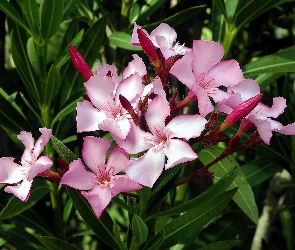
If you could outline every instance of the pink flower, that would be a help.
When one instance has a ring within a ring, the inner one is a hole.
[[[129,123],[130,116],[120,103],[119,96],[121,95],[125,97],[131,104],[136,102],[141,95],[144,88],[140,75],[136,72],[132,74],[130,73],[134,71],[128,67],[128,73],[125,74],[126,78],[117,84],[118,77],[114,76],[114,72],[108,71],[107,72],[111,72],[111,76],[101,73],[101,68],[98,66],[98,75],[92,76],[88,81],[84,83],[90,101],[85,100],[85,101],[77,103],[77,132],[101,130],[108,131],[113,135],[122,139],[125,139],[130,129],[130,121]],[[106,71],[103,67],[102,73]],[[144,71],[139,72],[143,73]]]
[[[131,41],[132,45],[137,46],[142,46],[142,45],[139,40],[137,30],[140,29],[152,43],[155,47],[160,48],[161,51],[165,59],[167,59],[172,56],[179,55],[183,55],[189,51],[191,50],[191,49],[179,44],[180,43],[174,43],[176,42],[177,34],[174,29],[169,26],[168,24],[162,23],[156,28],[152,31],[150,35],[148,33],[145,29],[143,29],[138,25],[135,22]]]
[[[87,199],[97,217],[99,218],[113,197],[122,192],[128,192],[138,190],[142,188],[139,184],[129,179],[127,175],[119,174],[120,172],[124,171],[128,160],[128,157],[125,151],[116,146],[111,152],[106,163],[106,154],[111,145],[110,141],[104,138],[98,138],[90,136],[84,138],[82,153],[85,164],[89,167],[90,171],[86,170],[80,158],[72,162],[69,167],[69,171],[65,173],[60,182],[60,184],[67,185],[78,190],[82,190],[81,194]]]
[[[167,169],[174,167],[175,165],[196,159],[197,155],[185,140],[199,136],[205,127],[207,120],[198,115],[180,115],[174,118],[165,126],[165,119],[170,113],[169,103],[165,100],[165,95],[157,95],[149,104],[149,106],[145,116],[150,132],[144,132],[131,121],[131,128],[126,140],[122,140],[115,138],[119,146],[126,150],[130,154],[136,154],[147,150],[147,152],[142,156],[138,158],[131,158],[127,164],[126,173],[130,179],[149,187],[153,186],[155,182],[159,177],[164,167]],[[165,164],[165,159],[167,156],[167,161]]]
[[[295,135],[295,123],[284,126],[280,123],[270,118],[276,118],[283,113],[284,109],[287,107],[285,98],[279,97],[273,98],[273,103],[272,107],[269,107],[261,103],[260,103],[244,118],[247,120],[242,123],[242,127],[243,131],[250,128],[255,125],[260,136],[264,143],[269,144],[273,132],[276,132],[287,135]],[[229,113],[236,107],[241,103],[252,98],[260,93],[260,89],[258,85],[254,80],[250,79],[246,79],[234,87],[228,89],[232,94],[230,98],[227,101],[220,105],[219,110],[220,112]]]
[[[34,140],[30,132],[22,131],[20,133],[17,137],[25,145],[25,149],[23,154],[21,158],[21,165],[14,163],[14,158],[10,157],[4,157],[0,158],[0,183],[13,184],[20,183],[15,186],[6,186],[4,190],[5,192],[13,194],[24,202],[28,200],[32,183],[34,177],[43,172],[47,170],[52,166],[53,162],[49,157],[45,156],[38,157],[43,150],[45,145],[49,140],[52,134],[52,130],[45,128],[40,128],[39,131],[43,134],[39,137],[34,146]]]
[[[230,96],[228,94],[217,87],[222,86],[229,87],[237,84],[243,80],[243,74],[237,61],[233,60],[221,61],[224,54],[224,50],[221,44],[211,41],[195,40],[193,43],[193,47],[192,51],[187,53],[180,59],[175,62],[170,71],[171,74],[173,75],[190,89],[190,98],[194,95],[197,97],[199,111],[202,116],[205,116],[214,110],[214,107],[209,98],[210,96],[215,102],[219,103]]]

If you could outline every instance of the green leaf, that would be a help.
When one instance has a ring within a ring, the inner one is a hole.
[[[201,250],[229,250],[241,243],[241,240],[225,240],[227,241],[223,241],[215,242],[209,245],[205,246],[201,248],[198,249]]]
[[[61,68],[70,58],[69,52],[68,50],[68,46],[66,46],[66,47],[58,58],[55,63],[57,68]],[[74,46],[75,46],[79,45],[82,39],[84,32],[84,30],[81,30],[68,44],[68,45],[70,44]],[[67,33],[64,35],[67,36]]]
[[[236,177],[238,172],[239,172],[239,168],[240,167],[236,166],[227,173],[213,186],[208,190],[197,197],[171,209],[165,211],[148,217],[146,221],[150,219],[155,218],[162,216],[170,216],[179,214],[194,209],[207,201],[214,198],[226,190],[232,183]]]
[[[59,140],[56,137],[52,136],[51,135],[51,139],[54,148],[61,158],[69,164],[73,161],[79,158],[69,149]]]
[[[226,7],[225,9],[225,4],[224,0],[214,0],[213,2],[214,6],[218,8],[224,17],[227,18]]]
[[[136,22],[140,14],[140,8],[138,3],[137,2],[133,3],[133,4],[130,9],[129,16],[129,22],[132,26],[134,22]]]
[[[63,13],[62,20],[65,20],[73,10],[74,9],[76,5],[79,0],[65,0],[67,1],[63,1],[65,2],[64,9]]]
[[[113,230],[118,246],[119,244],[120,250],[128,250],[122,242],[120,235],[120,233],[118,227],[116,223],[114,223]]]
[[[43,38],[46,41],[55,34],[62,20],[63,10],[63,1],[59,0],[44,0],[42,5],[41,8],[41,24],[40,31]]]
[[[79,50],[80,54],[84,57],[88,64],[90,69],[97,58],[99,50],[102,45],[103,40],[105,35],[106,24],[107,20],[107,16],[104,16],[92,25],[87,31],[82,41],[77,49]],[[79,73],[70,62],[64,70],[62,74],[63,84],[60,93],[60,104],[63,109],[72,105],[74,101],[78,101],[76,100],[82,96],[80,95],[86,91],[83,85],[84,79],[80,78],[82,80],[78,82]]]
[[[78,98],[70,103],[61,110],[59,112],[54,118],[52,122],[53,125],[52,126],[57,122],[62,119],[67,115],[75,111],[76,110],[77,102],[80,102],[84,100],[82,97],[78,97]]]
[[[256,186],[262,183],[272,177],[275,173],[280,172],[283,168],[283,166],[277,161],[271,158],[266,156],[263,156],[259,158],[248,162],[241,167],[242,170],[246,176],[246,177],[248,181],[251,186],[252,187]]]
[[[30,30],[29,29],[24,23],[24,22],[15,8],[7,0],[3,0],[1,1],[0,2],[0,9],[9,17],[18,25],[25,30],[30,34]]]
[[[61,77],[58,68],[53,64],[52,64],[49,70],[47,80],[44,91],[44,96],[42,99],[44,100],[44,104],[49,106],[52,102],[57,94],[58,94],[61,84]]]
[[[132,218],[132,223],[133,241],[138,246],[146,242],[147,240],[148,233],[148,229],[146,225],[140,217],[136,215],[135,214]]]
[[[40,22],[40,16],[37,1],[35,0],[26,0],[28,1],[23,1],[23,6],[22,4],[23,10],[23,11],[27,13],[26,15],[29,23],[30,29],[34,31],[32,35],[36,35],[36,39],[37,38],[37,34],[39,34]]]
[[[219,6],[219,4],[224,5],[224,1],[222,0],[215,0],[214,2],[213,0],[212,19],[212,40],[217,42],[222,43],[224,37],[225,31],[226,22],[225,17],[226,16],[225,9],[222,12],[221,8],[223,8]]]
[[[140,14],[137,21],[139,23],[143,22],[155,12],[167,1],[165,0],[145,0],[145,5],[143,5],[141,9]]]
[[[235,23],[235,27],[240,27],[255,19],[256,18],[270,9],[281,4],[285,2],[288,2],[290,0],[267,0],[263,1],[259,0],[250,0],[252,1],[246,0],[239,0],[238,2],[238,6],[236,7],[235,14],[233,21]],[[236,2],[234,1],[226,1],[226,5],[227,3],[228,2]]]
[[[253,78],[255,77],[251,77],[259,84],[261,91],[263,90],[271,84],[275,82],[278,78],[282,76],[285,73],[262,73],[264,74],[259,74],[257,77]]]
[[[191,19],[196,18],[197,15],[206,9],[206,5],[202,5],[200,6],[196,6],[188,8],[175,14],[171,16],[161,20],[157,22],[152,23],[147,25],[145,25],[141,28],[145,28],[149,30],[150,30],[155,28],[162,23],[165,23],[173,27],[177,26],[178,25]]]
[[[230,188],[237,187],[239,188],[233,199],[236,203],[256,225],[258,221],[258,211],[253,192],[250,185],[247,180],[243,172],[240,170],[236,178],[231,185]],[[209,168],[210,171],[214,172],[216,177],[222,177],[235,166],[239,164],[235,160],[232,156],[230,156],[218,162]],[[212,149],[208,148],[202,149],[198,154],[198,159],[203,163],[201,164],[206,165],[218,157],[223,151],[223,149],[218,147],[213,147]]]
[[[34,39],[33,37],[30,37],[27,42],[27,52],[29,60],[36,74],[39,76],[41,75],[40,65],[39,60],[38,54],[37,54],[35,46]]]
[[[104,211],[101,216],[99,220],[97,218],[90,207],[88,202],[80,193],[80,191],[67,187],[67,190],[77,210],[85,222],[89,227],[95,233],[98,238],[114,249],[120,248],[119,247],[113,234],[112,235],[113,226],[113,222],[107,211]]]
[[[162,247],[160,248],[165,249],[183,241],[200,230],[206,225],[222,211],[227,205],[234,195],[237,190],[237,188],[230,190],[225,192],[211,199],[194,209],[189,211],[178,217],[164,227],[165,235],[164,241]]]
[[[267,73],[279,73],[294,72],[295,66],[295,46],[294,46],[287,48],[270,55],[260,58],[255,61],[249,63],[243,67],[244,77],[246,78],[250,78],[257,75]]]
[[[143,249],[144,250],[148,250],[161,249],[161,246],[164,240],[165,234],[165,232],[166,231],[162,230],[158,233],[150,240],[148,242]]]
[[[127,203],[118,197],[120,196],[114,196],[116,197],[112,198],[112,202],[119,206],[127,211],[128,211],[129,214],[135,215],[135,213],[132,208],[131,206],[130,208],[130,206],[126,204]]]
[[[49,191],[49,190],[48,186],[44,180],[34,180],[31,191],[30,197],[29,197],[28,201],[24,202],[23,202],[16,197],[14,196],[9,200],[7,204],[3,209],[0,214],[0,220],[8,219],[20,214],[21,213],[26,210],[33,206],[33,205],[44,197]]]
[[[23,41],[25,34],[22,32],[16,27],[16,29],[12,32],[11,37],[11,48],[12,54],[16,68],[22,80],[27,91],[30,96],[30,98],[35,106],[38,106],[38,104],[40,100],[39,92],[36,82],[37,77],[30,65],[30,63],[26,53],[26,47]]]
[[[54,237],[44,236],[36,236],[37,239],[45,246],[50,250],[78,250],[78,248],[60,239]]]
[[[112,33],[108,38],[109,40],[109,44],[112,46],[116,46],[116,47],[128,50],[135,51],[140,51],[142,47],[136,46],[131,45],[131,35],[124,32],[118,32],[120,31]]]
[[[10,136],[18,134],[21,130],[30,131],[32,130],[31,126],[23,115],[23,114],[18,111],[18,108],[15,107],[0,94],[0,108],[1,106],[0,113],[0,126],[3,127],[7,128],[10,132],[12,134],[7,134]]]

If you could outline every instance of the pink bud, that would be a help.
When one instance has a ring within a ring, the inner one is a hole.
[[[226,129],[227,127],[231,126],[238,121],[243,118],[247,116],[258,104],[262,98],[262,93],[259,94],[241,103],[235,107],[232,111],[226,118],[222,124],[220,126],[220,131],[222,131]]]
[[[75,68],[76,68],[83,77],[87,80],[89,80],[92,75],[93,77],[93,74],[90,69],[87,63],[83,57],[74,46],[70,45],[68,46],[69,50],[70,56]]]
[[[141,29],[137,29],[138,38],[140,42],[140,44],[143,50],[147,55],[152,63],[158,60],[158,57],[156,51],[152,42],[147,36]]]

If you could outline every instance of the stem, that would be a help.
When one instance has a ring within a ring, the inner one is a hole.
[[[223,58],[224,60],[228,58],[230,54],[231,49],[233,44],[233,42],[239,30],[239,29],[234,26],[230,25],[226,25],[225,35],[224,38],[223,43],[224,51],[224,56]]]

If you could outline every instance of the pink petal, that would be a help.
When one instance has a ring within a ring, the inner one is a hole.
[[[214,79],[215,80],[211,87],[226,86],[226,87],[231,86],[237,85],[239,82],[243,81],[243,73],[237,61],[232,59],[232,60],[223,61],[214,66],[208,73],[208,77],[210,77]]]
[[[127,153],[131,154],[135,154],[146,150],[153,146],[144,142],[146,141],[143,138],[151,136],[151,134],[143,131],[138,127],[131,121],[130,124],[131,126],[130,131],[125,140],[115,137],[114,138],[119,146],[124,149]]]
[[[105,138],[101,138],[90,136],[85,136],[84,139],[83,147],[82,151],[83,159],[86,165],[96,174],[98,168],[104,166],[105,164],[106,158],[106,154],[111,144],[109,140]],[[105,168],[101,169],[105,171]]]
[[[260,92],[260,88],[259,86],[254,80],[250,79],[245,79],[238,84],[237,85],[227,89],[235,94],[239,94],[240,97],[241,95],[242,100],[238,103],[234,104],[233,108],[241,102],[251,98],[258,95]]]
[[[176,137],[180,138],[184,138],[187,140],[199,136],[204,129],[207,122],[207,120],[199,115],[179,115],[174,118],[167,124],[166,128],[170,130],[171,131],[169,137],[171,138]]]
[[[133,60],[130,62],[129,62],[127,66],[124,70],[122,74],[122,79],[126,79],[129,76],[135,73],[135,72],[141,77],[142,77],[147,74],[146,66],[145,65],[141,58],[138,55],[134,54],[133,55]]]
[[[29,181],[25,178],[22,182],[22,183],[16,186],[6,186],[4,189],[5,192],[14,194],[15,196],[24,202],[26,202],[28,199],[30,195],[31,185],[32,185],[32,181]]]
[[[217,42],[201,40],[194,40],[193,43],[193,50],[192,50],[195,56],[192,66],[193,67],[193,71],[195,75],[196,76],[202,73],[207,72],[211,69],[212,69],[214,65],[220,62],[224,54],[224,50],[221,44],[217,43]]]
[[[102,213],[106,208],[109,203],[110,203],[111,199],[111,191],[109,187],[106,187],[96,186],[94,189],[88,192],[82,191],[81,193],[88,201],[98,219],[100,218]]]
[[[93,189],[96,185],[96,183],[92,180],[95,179],[96,175],[88,171],[87,171],[82,163],[81,158],[70,163],[69,169],[63,176],[60,181],[60,184],[69,186],[76,189],[83,190],[89,190]]]
[[[115,180],[113,188],[111,190],[112,193],[112,197],[114,197],[118,194],[124,192],[130,192],[142,189],[142,186],[134,181],[129,179],[127,175],[117,175],[116,177],[115,175]]]
[[[183,141],[177,139],[173,139],[169,141],[169,146],[164,148],[165,155],[166,155],[168,159],[164,169],[168,169],[173,167],[178,164],[188,162],[186,161],[191,161],[197,158],[198,157],[197,155],[192,149],[189,145],[189,144]]]
[[[127,163],[126,172],[129,178],[143,185],[147,186],[151,188],[159,177],[163,170],[165,159],[164,151],[163,150],[155,151],[154,149],[150,149],[142,156],[138,158],[133,158]]]
[[[231,97],[230,94],[219,89],[213,89],[215,90],[211,92],[207,95],[209,96],[217,103],[222,103],[224,102]]]
[[[151,32],[150,36],[153,41],[157,41],[159,37],[163,37],[166,41],[168,48],[171,48],[174,41],[175,43],[177,36],[177,34],[174,29],[169,26],[169,25],[165,23],[161,23],[160,25]],[[161,46],[160,47],[162,50]]]
[[[40,173],[44,172],[44,171],[49,169],[53,164],[53,161],[47,156],[41,156],[29,170],[27,175],[27,179],[30,181],[32,181],[35,176]]]
[[[168,102],[164,96],[159,95],[153,99],[149,104],[149,106],[145,116],[148,126],[153,134],[156,133],[155,128],[155,126],[159,125],[161,129],[163,129],[165,125],[165,121],[166,117],[170,114],[170,107]]]
[[[34,148],[34,156],[37,157],[40,155],[44,148],[47,143],[52,135],[52,129],[43,128],[39,128],[39,130],[41,133],[42,134],[36,142]]]
[[[85,88],[87,89],[87,93],[90,99],[94,106],[101,110],[105,109],[105,105],[108,101],[109,102],[113,103],[113,92],[115,88],[115,83],[112,82],[110,77],[106,76],[92,76],[88,81],[84,83]]]
[[[200,115],[204,117],[211,112],[214,111],[214,108],[210,100],[206,91],[201,87],[197,85],[194,85],[192,89],[192,92],[197,96],[198,102],[198,106]]]
[[[103,112],[98,111],[89,101],[85,101],[81,102],[78,102],[77,105],[77,132],[86,132],[99,130],[98,125],[106,119],[106,114]]]
[[[130,122],[126,117],[122,117],[118,119],[107,118],[97,126],[102,130],[110,132],[112,136],[120,139],[125,140],[130,130],[131,124],[130,126]]]
[[[295,123],[294,123],[287,125],[279,129],[275,129],[272,131],[275,131],[282,134],[287,135],[295,135]]]
[[[192,64],[194,57],[194,56],[193,52],[187,52],[181,59],[177,60],[171,68],[170,70],[170,74],[171,74],[176,77],[176,78],[190,89],[195,85],[196,78],[192,70]]]
[[[4,183],[11,184],[16,183],[20,181],[24,178],[24,174],[23,173],[25,170],[25,168],[13,162],[14,160],[14,158],[10,157],[4,157],[0,158],[0,183]]]
[[[121,94],[122,95],[128,100],[132,103],[133,102],[140,97],[141,94],[144,88],[144,86],[142,83],[142,78],[136,73],[134,73],[122,81],[119,85],[116,91],[116,101],[120,100],[119,99],[119,95]]]
[[[34,148],[34,138],[33,138],[31,133],[29,132],[23,131],[22,130],[18,136],[17,134],[17,138],[22,141],[22,143],[26,146],[24,147],[28,149],[31,150]]]
[[[147,37],[151,37],[150,36],[146,30],[141,28],[141,26],[140,26],[135,23],[134,24],[134,28],[132,33],[131,44],[134,46],[141,46],[138,36],[137,29],[141,29],[146,35]]]
[[[266,120],[252,119],[252,115],[251,117],[250,115],[249,120],[253,122],[257,128],[257,130],[261,138],[264,142],[264,143],[268,145],[270,144],[270,140],[272,136],[271,122],[270,124],[270,122]]]
[[[126,164],[128,161],[128,156],[127,152],[118,146],[117,146],[113,148],[108,158],[107,167],[111,167],[112,166],[114,170],[113,175],[114,175],[122,171],[125,171],[126,165]]]
[[[97,69],[97,75],[101,77],[102,76],[107,76],[111,78],[111,81],[116,85],[114,86],[118,86],[119,82],[120,82],[119,77],[116,71],[116,67],[114,65],[104,64],[105,65],[98,66]]]
[[[265,107],[264,108],[262,113],[261,116],[277,118],[279,115],[283,113],[285,108],[287,107],[286,102],[286,100],[282,97],[276,97],[274,98],[273,99],[273,103],[272,107],[269,107],[265,105],[260,104]]]

